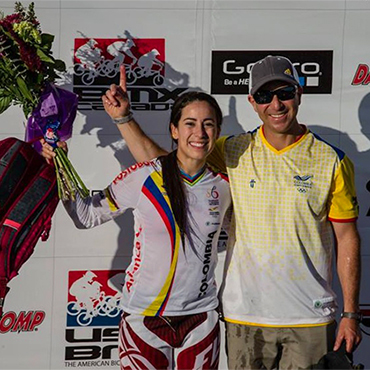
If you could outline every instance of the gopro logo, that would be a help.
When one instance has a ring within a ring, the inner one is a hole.
[[[299,75],[299,81],[301,86],[309,86],[314,87],[319,86],[319,78],[322,74],[321,71],[320,64],[315,62],[308,62],[302,63],[296,62],[292,64],[296,69]]]
[[[268,55],[281,55],[286,57],[291,60],[298,73],[300,85],[304,88],[304,94],[331,94],[332,86],[333,51],[323,50],[296,51],[292,50],[288,51],[239,51],[212,51],[212,65],[211,94],[226,94],[235,95],[240,94],[247,95],[249,91],[250,72],[255,63]]]

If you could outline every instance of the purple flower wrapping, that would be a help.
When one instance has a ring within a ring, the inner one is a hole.
[[[25,141],[31,141],[35,139],[44,137],[50,144],[55,145],[58,140],[64,141],[68,139],[72,136],[72,126],[77,112],[78,96],[72,92],[59,88],[52,84],[48,84],[43,91],[40,97],[40,102],[34,110],[29,118],[27,123]],[[35,149],[39,152],[41,152],[41,145],[38,140],[34,144]]]

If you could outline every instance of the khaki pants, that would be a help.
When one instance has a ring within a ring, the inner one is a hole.
[[[318,362],[321,357],[333,348],[335,339],[336,322],[327,325],[314,327],[305,327],[277,328],[253,326],[237,324],[226,322],[226,343],[228,359],[228,366],[230,370],[255,369],[307,369]]]

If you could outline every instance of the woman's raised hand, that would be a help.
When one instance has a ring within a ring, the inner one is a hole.
[[[119,86],[112,84],[110,87],[102,97],[103,105],[108,115],[113,119],[117,119],[128,116],[130,113],[130,103],[127,92],[126,83],[126,73],[125,68],[122,64],[120,67],[120,77]]]

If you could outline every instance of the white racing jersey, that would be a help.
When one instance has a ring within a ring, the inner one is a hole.
[[[211,172],[207,167],[192,178],[182,175],[186,190],[190,215],[189,221],[194,232],[192,239],[196,252],[192,248],[189,242],[185,237],[185,249],[182,244],[179,229],[173,215],[168,197],[163,187],[160,160],[155,160],[134,165],[121,172],[104,191],[83,200],[77,196],[76,202],[66,202],[65,207],[78,228],[91,228],[117,217],[129,208],[134,208],[135,234],[132,261],[126,270],[122,307],[125,312],[153,316],[159,315],[170,316],[199,313],[214,309],[218,306],[217,291],[214,273],[217,261],[217,242],[225,214],[231,203],[228,179],[224,174]]]

